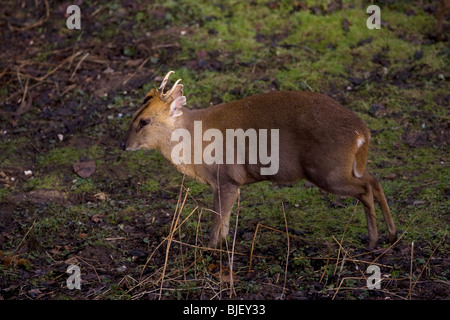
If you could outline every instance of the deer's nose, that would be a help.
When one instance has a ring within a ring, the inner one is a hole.
[[[127,145],[126,141],[122,140],[120,143],[120,146],[122,150],[126,150],[127,146]]]

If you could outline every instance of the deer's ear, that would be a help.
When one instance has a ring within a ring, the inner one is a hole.
[[[170,106],[170,117],[173,118],[177,117],[182,115],[183,113],[180,108],[186,104],[186,97],[181,95],[182,96],[179,96],[175,99],[172,102]]]

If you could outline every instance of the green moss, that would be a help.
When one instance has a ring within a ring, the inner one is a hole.
[[[47,154],[39,155],[37,158],[37,162],[39,166],[71,165],[79,160],[80,157],[91,158],[96,158],[102,155],[102,150],[97,146],[92,146],[87,148],[63,147],[56,147],[50,150]]]
[[[35,175],[33,176],[26,182],[25,187],[27,189],[35,190],[40,189],[54,189],[61,190],[65,189],[65,187],[62,180],[62,175],[58,172],[51,172],[43,176],[39,176]]]
[[[91,194],[96,193],[100,191],[98,187],[94,181],[90,178],[77,178],[72,181],[72,183],[71,190],[76,194],[89,193]]]
[[[140,191],[143,192],[149,193],[156,192],[160,190],[160,185],[158,181],[151,179],[148,180],[140,186]]]
[[[4,187],[0,188],[0,202],[5,201],[7,198],[8,200],[9,195],[11,194],[11,190],[6,188],[2,188]]]
[[[17,165],[24,165],[26,158],[19,156],[26,151],[29,145],[29,142],[27,138],[23,136],[4,138],[2,137],[0,140],[0,162],[2,167],[13,167]]]

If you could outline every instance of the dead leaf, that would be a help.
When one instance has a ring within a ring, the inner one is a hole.
[[[100,192],[94,195],[94,197],[95,199],[103,201],[107,200],[107,194],[103,192]]]
[[[220,281],[230,283],[233,279],[233,283],[239,282],[239,278],[236,276],[235,272],[231,272],[231,270],[225,266],[221,266],[223,267],[221,268],[212,263],[208,267],[209,270],[214,277]]]
[[[386,179],[393,180],[398,176],[394,173],[390,174],[387,175],[383,177]]]
[[[104,215],[105,214],[95,214],[95,215],[91,217],[91,222],[92,220],[95,224],[96,223],[100,222]]]
[[[29,95],[27,99],[23,99],[17,110],[15,112],[15,116],[18,117],[20,116],[31,109],[32,105],[33,97],[32,95]]]
[[[80,233],[79,236],[80,239],[86,239],[87,238],[87,234],[85,233]]]
[[[26,267],[30,267],[33,265],[27,259],[23,258],[20,257],[20,254],[16,255],[6,255],[1,261],[3,265],[11,265],[15,267],[19,266]]]
[[[74,256],[73,256],[69,258],[65,261],[64,262],[65,264],[72,265],[78,265],[79,263],[78,259]]]
[[[52,254],[55,255],[62,253],[61,252],[61,247],[59,246],[54,246],[56,247],[48,251]]]
[[[138,59],[134,60],[127,60],[125,63],[126,66],[136,67],[140,65],[142,63],[143,59]]]
[[[265,4],[272,10],[276,10],[279,9],[279,3],[276,1],[270,1]]]
[[[88,159],[90,160],[78,160],[78,162],[74,163],[73,166],[74,171],[82,178],[86,178],[90,176],[95,172],[96,168],[95,160]]]
[[[29,295],[34,298],[35,297],[36,297],[42,294],[41,290],[37,288],[33,289],[30,289],[28,292]]]
[[[31,265],[31,263],[27,260],[24,258],[19,258],[17,261],[17,266],[24,266]]]
[[[304,3],[301,1],[296,1],[294,4],[294,10],[296,11],[303,10],[307,11],[308,10],[308,6]]]

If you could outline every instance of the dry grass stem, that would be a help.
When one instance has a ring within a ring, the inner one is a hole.
[[[344,237],[351,221],[356,211],[359,201],[357,199],[357,201],[354,207],[352,214],[347,222],[347,223],[344,229],[343,233],[341,237],[341,241],[339,242],[338,243],[334,237],[333,237],[338,244],[339,245],[338,254],[334,271],[334,276],[336,273],[336,272],[339,261],[340,254]]]
[[[173,238],[173,236],[176,231],[178,223],[180,217],[185,204],[186,199],[189,192],[189,188],[188,188],[185,195],[181,206],[178,211],[178,205],[180,198],[180,197],[179,197],[176,210],[173,218],[169,235],[167,242],[165,260],[164,262],[162,274],[159,280],[161,281],[161,288],[159,298],[160,300],[162,296],[162,290],[164,282],[165,271],[166,271],[169,254],[171,245]],[[183,178],[182,185],[180,189],[182,191],[184,180],[184,176]],[[181,192],[180,190],[180,196],[181,196]]]
[[[286,264],[285,269],[284,282],[281,297],[283,298],[285,294],[285,292],[287,280],[288,267],[289,259],[290,248],[289,233],[288,228],[287,219],[284,206],[284,203],[282,203],[282,210],[284,218],[286,231],[287,250],[286,257]]]
[[[410,272],[409,279],[410,277],[409,288],[409,292],[407,298],[411,299],[412,289],[413,270],[413,265],[414,247],[414,242],[411,242],[411,250],[410,267]]]
[[[233,239],[231,256],[230,267],[230,293],[229,298],[232,298],[233,291],[236,296],[236,293],[234,289],[234,279],[233,272],[234,260],[235,246],[237,233],[238,227],[238,223],[240,208],[240,191],[238,191],[238,195],[236,213],[236,218],[234,234]]]
[[[80,66],[83,61],[89,56],[89,52],[85,54],[80,60],[76,66],[70,78],[68,79],[72,80]]]

